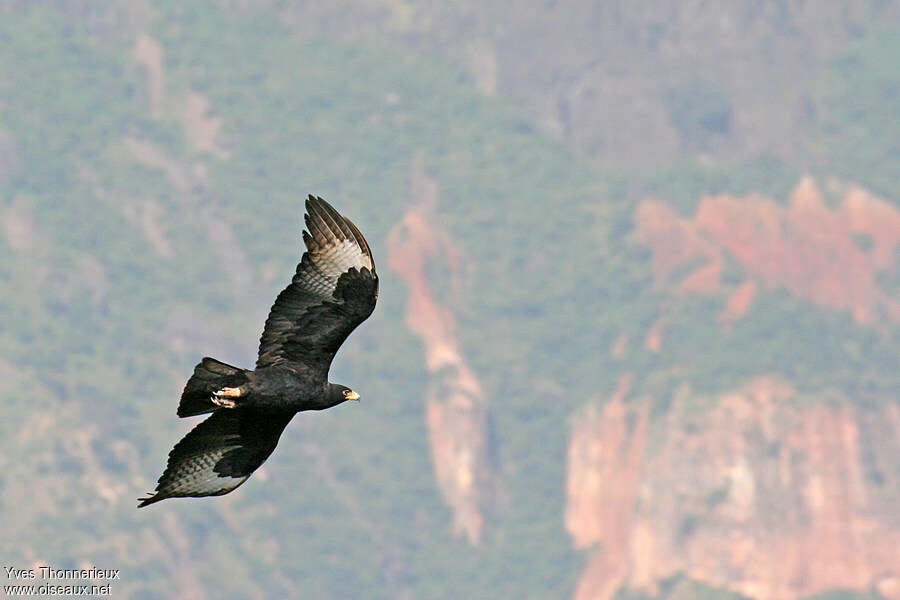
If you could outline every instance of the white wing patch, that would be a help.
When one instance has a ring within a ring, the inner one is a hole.
[[[233,450],[241,448],[240,439],[232,434],[220,447],[201,449],[191,457],[184,460],[179,466],[175,474],[178,478],[165,488],[165,492],[171,495],[189,495],[201,492],[205,494],[216,494],[233,489],[249,478],[250,474],[239,476],[220,475],[214,471],[214,467],[225,454]]]
[[[298,273],[307,290],[320,294],[324,298],[331,297],[341,275],[353,268],[359,270],[366,268],[374,272],[374,264],[367,244],[354,225],[319,198],[310,197],[307,206],[308,213],[305,217],[308,232],[304,232],[304,239],[312,268],[304,270]]]
[[[327,277],[336,281],[342,274],[352,268],[360,270],[364,267],[371,270],[373,266],[371,258],[364,254],[355,240],[345,239],[331,244],[312,253],[311,257],[318,270]]]

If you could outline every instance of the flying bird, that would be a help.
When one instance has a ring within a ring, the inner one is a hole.
[[[337,351],[348,335],[374,311],[378,292],[378,280],[369,246],[357,227],[321,198],[310,195],[306,203],[304,241],[306,249],[290,284],[277,296],[265,324],[254,370],[238,368],[209,357],[202,359],[185,385],[177,411],[179,418],[213,413],[178,442],[169,455],[167,465],[153,493],[139,500],[139,508],[171,497],[198,497],[224,495],[241,485],[273,452],[283,431],[296,412],[327,409],[348,400],[359,400],[360,396],[347,386],[328,382],[328,371]]]

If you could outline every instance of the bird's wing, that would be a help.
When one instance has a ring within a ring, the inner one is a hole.
[[[267,459],[275,448],[281,434],[293,415],[289,413],[265,413],[249,409],[238,408],[219,410],[198,425],[177,443],[169,455],[167,466],[156,487],[155,494],[139,499],[139,508],[170,497],[197,497],[223,495],[238,487]]]
[[[297,370],[327,371],[333,357],[347,336],[372,313],[377,299],[378,280],[369,246],[357,227],[320,198],[310,196],[306,203],[304,240],[307,250],[303,255],[291,283],[280,293],[271,309],[260,340],[257,368],[285,362]]]

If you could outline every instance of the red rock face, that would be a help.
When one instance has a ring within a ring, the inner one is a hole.
[[[631,532],[634,501],[640,479],[641,464],[646,450],[647,410],[640,412],[632,429],[626,423],[628,410],[622,400],[630,388],[632,373],[622,375],[610,401],[599,413],[593,405],[587,408],[573,431],[567,454],[567,504],[565,518],[566,526],[576,547],[588,547],[601,540],[605,549],[594,553],[575,593],[575,599],[611,598],[626,579],[629,572],[629,564],[626,555],[615,550],[628,547]]]
[[[863,409],[839,394],[829,400],[799,396],[789,382],[760,376],[734,392],[715,397],[699,397],[687,388],[679,390],[663,415],[647,420],[655,399],[627,399],[631,374],[625,373],[606,405],[586,408],[575,418],[568,453],[566,526],[576,547],[592,549],[574,595],[577,600],[609,600],[623,585],[653,594],[661,580],[679,574],[761,600],[789,600],[837,588],[878,591],[885,598],[900,600],[900,470],[900,406],[893,397]],[[892,269],[900,234],[900,210],[856,187],[842,191],[833,209],[826,205],[813,181],[807,178],[796,186],[786,207],[757,194],[738,198],[724,195],[703,197],[693,218],[683,218],[663,203],[646,199],[635,211],[635,236],[652,249],[655,282],[676,294],[717,292],[727,263],[737,264],[743,277],[718,314],[723,323],[742,318],[763,288],[781,286],[821,307],[848,310],[860,323],[900,322],[900,302],[878,284],[881,271]],[[653,323],[643,340],[644,348],[665,353],[665,314]],[[628,341],[622,337],[610,351],[615,352]]]
[[[424,346],[426,365],[433,377],[427,395],[426,420],[435,472],[440,490],[454,512],[454,529],[457,534],[464,535],[473,546],[479,544],[483,523],[482,507],[490,475],[486,458],[487,417],[485,396],[477,378],[464,359],[456,337],[453,312],[438,301],[426,274],[426,266],[429,261],[443,260],[454,274],[458,269],[458,253],[449,238],[429,222],[427,202],[410,210],[391,232],[388,241],[388,264],[408,285],[406,321],[410,329],[422,338]]]
[[[826,206],[814,182],[806,177],[794,188],[789,206],[784,207],[765,197],[754,195],[739,198],[723,195],[703,198],[693,219],[681,219],[670,207],[653,200],[646,200],[635,210],[636,236],[654,250],[654,273],[658,283],[672,283],[677,292],[709,292],[718,288],[726,254],[742,265],[749,282],[737,290],[723,312],[724,319],[738,319],[749,307],[755,294],[755,280],[770,285],[784,285],[793,293],[822,306],[850,310],[859,322],[900,321],[900,301],[889,296],[878,283],[878,271],[892,268],[894,249],[900,241],[900,211],[884,201],[858,188],[847,190],[835,210]],[[691,265],[691,261],[699,261],[679,282],[668,281],[676,269]]]
[[[576,547],[596,547],[576,589],[576,600],[611,598],[621,585],[653,592],[657,582],[678,573],[761,600],[792,599],[836,588],[863,590],[875,588],[887,598],[900,599],[900,470],[895,465],[900,452],[900,406],[887,402],[878,408],[855,408],[848,402],[833,406],[798,401],[788,383],[761,377],[738,391],[715,398],[699,398],[682,389],[662,419],[647,422],[650,401],[623,403],[622,384],[602,410],[586,408],[573,428],[568,455],[566,524]]]

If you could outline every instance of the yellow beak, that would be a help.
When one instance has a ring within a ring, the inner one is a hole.
[[[348,400],[359,401],[360,399],[360,395],[354,391],[350,391],[346,396],[347,401]]]

